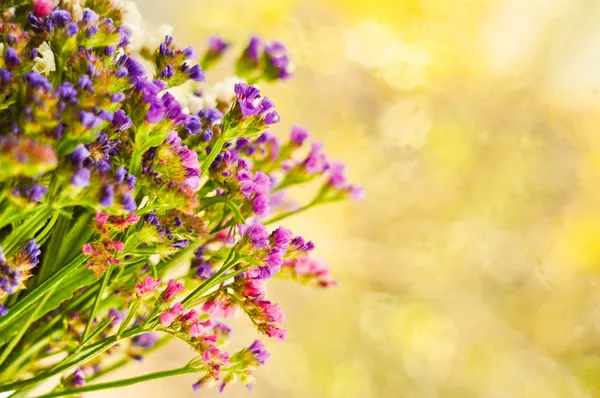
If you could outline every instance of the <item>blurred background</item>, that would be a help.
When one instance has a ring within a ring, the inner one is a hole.
[[[285,42],[296,64],[296,79],[265,88],[281,115],[280,133],[286,134],[292,124],[302,124],[324,143],[331,157],[348,163],[350,178],[366,187],[365,202],[333,205],[287,221],[284,225],[316,242],[318,255],[329,263],[340,285],[324,292],[284,282],[271,283],[268,298],[280,303],[287,315],[286,327],[291,331],[287,343],[267,342],[272,357],[260,371],[252,394],[237,385],[225,390],[223,397],[387,398],[482,397],[600,397],[600,95],[600,1],[588,0],[138,0],[146,30],[158,32],[162,23],[171,24],[177,41],[204,51],[208,35],[219,34],[242,48],[252,33]],[[218,391],[191,393],[192,377],[181,376],[88,396],[215,397]],[[188,348],[176,343],[129,366],[113,379],[179,366],[192,356]],[[248,344],[257,336],[243,316],[234,319],[234,349]],[[227,67],[208,74],[213,83],[232,73]]]

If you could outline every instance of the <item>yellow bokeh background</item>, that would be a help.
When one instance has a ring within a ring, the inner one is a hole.
[[[252,395],[234,385],[223,396],[330,398],[539,397],[600,397],[600,111],[600,2],[587,0],[139,0],[147,29],[156,31],[161,23],[173,24],[177,40],[203,51],[208,34],[220,34],[242,48],[251,33],[286,42],[296,65],[296,79],[263,88],[275,102],[283,120],[277,130],[284,135],[292,124],[301,124],[323,141],[331,157],[347,162],[351,179],[365,186],[368,198],[362,203],[336,204],[289,220],[285,225],[318,244],[316,254],[327,261],[341,284],[333,290],[318,291],[284,282],[271,283],[268,295],[285,309],[290,337],[286,343],[268,342],[272,357],[257,375],[258,380]],[[191,393],[193,378],[184,376],[89,396],[218,396],[217,391]],[[191,355],[186,347],[176,344],[124,369],[116,378],[181,365]],[[236,317],[233,348],[250,343],[255,335],[247,321]],[[213,82],[232,72],[224,67],[208,74]]]

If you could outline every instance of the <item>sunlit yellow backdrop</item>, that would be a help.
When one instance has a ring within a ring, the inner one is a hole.
[[[335,205],[289,221],[286,226],[318,243],[317,254],[329,262],[341,285],[329,291],[316,291],[282,282],[270,288],[268,295],[285,308],[290,336],[285,344],[269,342],[272,358],[259,374],[253,397],[353,398],[514,397],[600,397],[600,98],[600,2],[588,0],[138,0],[148,30],[158,31],[160,23],[173,24],[178,40],[203,51],[207,35],[218,33],[242,47],[252,33],[287,43],[297,68],[293,82],[263,88],[275,101],[282,117],[280,133],[299,122],[324,142],[332,157],[349,163],[351,178],[365,186],[369,198],[360,204]],[[104,396],[191,397],[191,378],[182,377],[119,390]],[[178,344],[124,370],[128,375],[180,365],[191,353]],[[249,343],[255,335],[242,317],[235,320],[237,345]],[[237,386],[224,393],[233,397],[251,396]],[[221,68],[208,76],[216,80],[231,72]],[[195,396],[217,396],[216,392],[202,392]]]

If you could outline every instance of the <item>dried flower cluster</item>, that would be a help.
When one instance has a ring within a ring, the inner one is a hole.
[[[160,43],[142,42],[134,5],[113,0],[2,1],[0,25],[0,298],[0,391],[26,391],[59,374],[62,382],[44,397],[71,395],[184,373],[199,373],[194,389],[219,384],[221,389],[236,380],[251,388],[254,372],[269,356],[259,340],[232,355],[223,350],[232,330],[221,320],[239,311],[247,315],[261,334],[284,341],[284,313],[265,295],[265,284],[272,278],[284,278],[324,288],[334,283],[325,264],[309,256],[315,245],[283,227],[268,229],[269,225],[317,205],[362,196],[362,190],[346,181],[343,164],[329,161],[320,143],[310,141],[309,132],[296,126],[284,142],[269,130],[281,119],[272,100],[263,94],[254,83],[287,80],[293,75],[287,50],[280,42],[265,42],[254,36],[235,63],[235,78],[207,86],[205,72],[218,63],[231,45],[220,38],[212,37],[203,56],[191,48],[181,48],[169,34]],[[91,383],[96,378],[158,347],[171,337],[184,340],[198,355],[182,368],[109,383]],[[318,180],[322,181],[311,202],[299,206],[287,196],[288,188]]]

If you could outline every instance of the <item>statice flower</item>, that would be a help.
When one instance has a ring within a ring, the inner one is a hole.
[[[131,1],[103,0],[34,0],[17,2],[0,16],[0,231],[0,347],[0,390],[21,393],[55,380],[61,382],[50,394],[74,396],[106,384],[85,385],[93,378],[143,356],[172,337],[189,345],[196,356],[183,368],[151,375],[155,377],[185,372],[197,373],[194,389],[219,385],[220,390],[237,381],[251,389],[254,382],[253,372],[270,356],[258,340],[232,355],[225,349],[234,332],[218,319],[243,313],[261,334],[280,341],[286,338],[284,310],[267,295],[267,285],[283,278],[318,287],[334,286],[334,280],[325,264],[308,256],[315,245],[281,225],[288,217],[325,203],[362,197],[362,189],[349,181],[342,163],[330,160],[320,143],[311,141],[309,132],[296,125],[285,140],[275,130],[280,117],[267,93],[271,82],[289,80],[293,69],[289,51],[281,42],[252,38],[225,79],[205,85],[206,71],[214,66],[233,45],[218,36],[209,39],[207,52],[199,56],[192,47],[178,47],[171,30],[162,32],[160,42],[142,30],[141,16]],[[295,204],[293,186],[316,182],[311,201]],[[124,386],[142,379],[134,378],[114,382]]]

